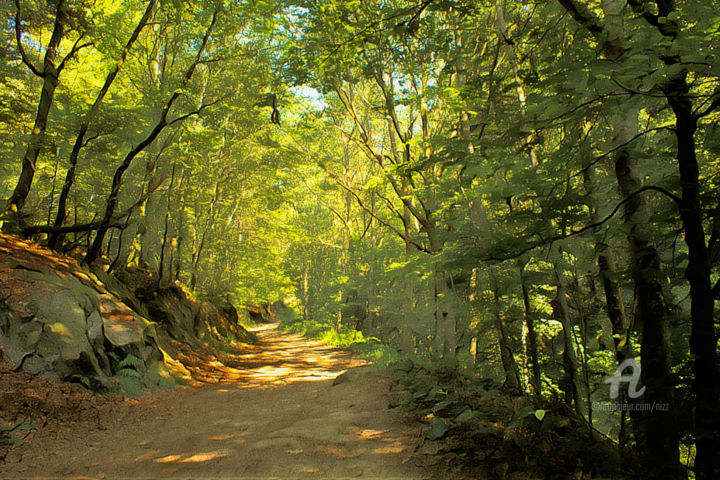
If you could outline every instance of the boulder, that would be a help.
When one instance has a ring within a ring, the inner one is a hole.
[[[125,388],[118,373],[135,378],[141,383],[148,386],[166,384],[172,380],[166,369],[157,364],[163,359],[151,322],[131,309],[121,300],[108,291],[95,274],[85,271],[72,260],[5,235],[0,235],[0,298],[4,299],[0,304],[0,346],[6,359],[15,369],[56,379],[77,381],[89,387],[109,391]]]

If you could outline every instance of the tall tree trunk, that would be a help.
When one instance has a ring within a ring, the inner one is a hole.
[[[8,221],[3,224],[3,231],[16,233],[23,224],[22,211],[31,188],[36,168],[36,163],[44,140],[50,109],[53,103],[55,91],[57,87],[61,68],[56,67],[55,63],[59,46],[64,36],[67,21],[66,0],[60,0],[57,3],[53,31],[45,52],[43,66],[40,72],[32,66],[33,71],[41,77],[43,81],[40,98],[33,128],[22,162],[21,174],[5,208],[5,213]],[[25,56],[20,33],[20,2],[16,0],[17,14],[15,18],[17,35],[17,47],[21,52],[24,60],[30,66],[29,61]]]
[[[529,288],[524,273],[524,266],[520,264],[520,279],[523,304],[523,311],[525,331],[523,341],[525,345],[525,362],[530,364],[530,370],[528,382],[533,394],[539,398],[542,392],[541,387],[541,375],[538,354],[537,335],[535,331],[534,319],[534,315],[530,301]]]
[[[617,268],[609,247],[605,239],[607,231],[600,227],[594,234],[596,259],[599,272],[599,278],[603,288],[608,317],[611,321],[615,355],[620,365],[631,353],[632,345],[629,338],[630,323],[626,314],[622,289],[616,275]],[[583,183],[588,199],[587,203],[592,215],[592,222],[597,223],[607,215],[597,197],[594,166],[588,161],[583,163]]]
[[[554,271],[557,283],[556,290],[556,299],[555,318],[561,323],[563,331],[564,345],[563,359],[566,373],[570,381],[575,409],[580,416],[589,420],[589,407],[587,403],[588,387],[581,374],[582,370],[576,354],[575,339],[573,324],[570,315],[570,311],[566,296],[567,292],[566,282],[563,274],[558,264],[562,256],[561,254],[555,263],[554,261]]]
[[[636,324],[640,326],[642,380],[647,389],[641,401],[650,403],[670,405],[670,411],[655,410],[631,417],[642,423],[635,433],[640,445],[644,447],[648,468],[662,470],[669,479],[682,477],[679,460],[679,436],[674,412],[673,377],[670,368],[668,311],[663,291],[663,276],[660,270],[660,258],[653,239],[652,228],[648,221],[651,214],[642,195],[636,195],[623,205],[623,216],[632,262],[632,275],[637,291],[637,313]],[[609,117],[615,133],[613,145],[618,147],[615,156],[615,172],[621,197],[627,198],[642,186],[643,177],[640,171],[640,162],[627,145],[638,134],[637,118],[638,110],[633,107],[629,109],[617,104]],[[664,459],[659,464],[658,458]]]
[[[213,225],[215,220],[216,204],[219,201],[221,180],[218,180],[215,185],[213,197],[210,204],[210,210],[208,214],[208,218],[203,229],[198,247],[195,253],[191,274],[190,287],[191,291],[195,291],[197,284],[201,257],[204,251],[208,231]]]
[[[690,260],[684,274],[690,285],[692,323],[691,327],[690,350],[694,358],[695,430],[697,456],[695,461],[696,477],[700,480],[720,479],[720,430],[718,373],[716,360],[717,339],[714,320],[714,302],[710,280],[711,270],[703,222],[704,213],[699,198],[699,169],[696,155],[694,135],[697,127],[697,118],[692,111],[693,107],[687,80],[687,70],[670,79],[666,87],[667,99],[676,117],[677,158],[682,189],[680,211]]]
[[[669,404],[669,411],[654,410],[638,417],[636,424],[636,438],[643,451],[646,467],[652,477],[672,479],[683,477],[679,459],[679,434],[674,413],[673,382],[670,369],[668,339],[668,313],[663,293],[660,260],[653,238],[651,226],[648,221],[650,217],[644,198],[640,195],[636,195],[623,205],[623,220],[626,228],[632,263],[632,276],[636,287],[638,308],[636,318],[641,330],[641,374],[646,390],[641,400],[648,403]],[[607,102],[608,119],[613,131],[613,141],[615,173],[621,198],[629,198],[642,186],[643,180],[639,158],[632,153],[632,142],[637,138],[639,109],[629,97],[620,97]],[[626,50],[627,36],[623,20],[625,2],[618,0],[603,0],[602,7],[605,18],[604,24],[599,22],[593,13],[573,0],[559,0],[560,4],[570,13],[573,18],[599,38],[605,58],[621,63]]]
[[[116,169],[113,179],[110,193],[108,197],[101,225],[98,229],[95,237],[84,259],[85,263],[90,264],[100,256],[103,248],[104,238],[110,226],[118,201],[119,192],[122,185],[124,173],[129,167],[134,159],[146,148],[153,143],[160,133],[168,126],[197,114],[202,110],[203,106],[196,110],[181,116],[172,121],[168,121],[168,115],[175,101],[183,94],[180,90],[176,90],[164,105],[159,118],[154,127],[140,143],[128,152],[120,166]],[[185,72],[182,80],[184,85],[189,82],[198,65],[217,20],[218,11],[214,11],[210,24],[204,34],[194,60]]]
[[[165,258],[166,246],[168,241],[170,220],[171,204],[171,199],[173,195],[173,188],[175,183],[176,173],[176,166],[173,164],[171,175],[171,179],[167,194],[168,201],[167,201],[162,240],[160,250],[157,287],[160,288],[164,276],[165,264]],[[172,272],[170,272],[170,277],[172,276]]]

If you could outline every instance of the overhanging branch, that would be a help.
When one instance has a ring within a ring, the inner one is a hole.
[[[539,241],[529,244],[521,249],[513,252],[509,252],[505,255],[483,257],[482,259],[486,261],[504,261],[517,258],[534,249],[542,246],[550,244],[555,241],[562,240],[579,235],[589,230],[593,230],[611,220],[624,205],[640,194],[647,191],[656,191],[668,197],[679,207],[682,201],[681,198],[665,189],[657,186],[644,186],[631,194],[618,203],[608,215],[597,222],[586,225],[581,228],[562,235],[555,235],[547,239],[540,239]]]
[[[22,60],[25,65],[32,71],[32,73],[39,77],[44,77],[43,73],[39,69],[35,67],[30,59],[27,55],[23,46],[22,41],[22,36],[20,14],[20,0],[15,0],[16,10],[15,19],[14,17],[15,28],[16,44]]]

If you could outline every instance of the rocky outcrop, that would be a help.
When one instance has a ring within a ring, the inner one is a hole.
[[[154,290],[149,282],[144,282],[138,287],[129,288],[121,281],[101,271],[92,272],[79,266],[72,258],[55,254],[34,244],[6,235],[0,235],[0,347],[5,358],[15,369],[52,378],[80,382],[89,388],[110,392],[121,390],[130,393],[138,393],[145,387],[174,384],[175,380],[167,368],[168,355],[161,350],[165,336],[190,346],[252,341],[252,336],[239,325],[237,313],[231,305],[213,306],[195,301],[178,285]]]
[[[143,387],[175,383],[163,362],[163,356],[155,338],[156,333],[150,321],[138,314],[106,289],[102,282],[93,274],[80,268],[72,258],[56,255],[31,243],[2,235],[0,242],[0,344],[5,358],[15,369],[52,378],[76,381],[96,390],[139,392]]]

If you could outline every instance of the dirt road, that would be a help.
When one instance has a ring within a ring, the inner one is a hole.
[[[411,460],[414,439],[402,421],[401,414],[387,408],[391,378],[387,373],[375,371],[347,353],[298,336],[279,331],[272,324],[255,329],[261,343],[220,361],[212,361],[196,367],[218,382],[156,391],[146,398],[119,404],[96,421],[96,428],[89,428],[87,422],[40,430],[22,446],[11,451],[0,473],[1,478],[218,478],[383,478],[421,479],[429,477]],[[334,379],[348,368],[360,373],[343,376],[340,382]]]

